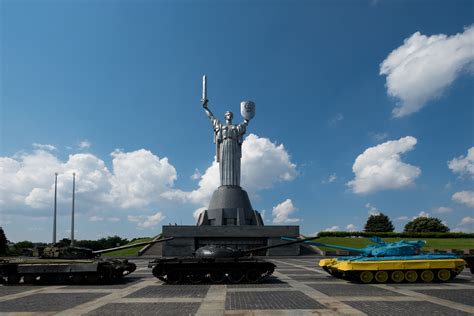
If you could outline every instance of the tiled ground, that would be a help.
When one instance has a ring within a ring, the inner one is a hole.
[[[163,285],[161,281],[153,277],[147,267],[147,261],[142,259],[136,260],[138,270],[120,284],[96,286],[0,286],[0,314],[9,313],[32,315],[162,315],[166,316],[183,315],[313,315],[317,314],[326,315],[350,314],[357,315],[465,315],[474,314],[474,277],[466,270],[451,283],[365,285],[352,283],[329,276],[317,266],[318,257],[302,257],[291,259],[272,259],[278,267],[273,276],[264,283],[259,284],[187,285]]]

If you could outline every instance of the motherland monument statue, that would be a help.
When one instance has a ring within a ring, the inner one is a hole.
[[[225,114],[225,124],[216,118],[209,108],[207,96],[207,77],[203,75],[203,88],[201,102],[205,112],[212,124],[214,135],[214,142],[216,145],[216,160],[219,164],[220,185],[216,190],[213,195],[208,209],[201,213],[198,220],[198,225],[263,225],[262,219],[259,213],[252,209],[247,193],[240,186],[242,148],[243,138],[250,120],[255,116],[255,103],[251,101],[241,101],[241,114],[245,120],[241,123],[236,125],[232,123],[233,117],[233,113],[228,110]]]

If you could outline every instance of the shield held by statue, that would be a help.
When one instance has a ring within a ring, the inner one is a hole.
[[[243,118],[247,120],[252,120],[250,119],[254,118],[256,109],[255,108],[255,103],[251,101],[242,101],[241,104],[241,114]]]

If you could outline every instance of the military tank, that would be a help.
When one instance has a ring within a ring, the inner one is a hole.
[[[379,283],[396,282],[394,283],[407,282],[411,283],[418,282],[423,282],[427,283],[435,281],[440,282],[446,282],[458,275],[464,269],[466,262],[458,256],[454,254],[428,253],[422,253],[421,249],[427,242],[422,240],[410,241],[404,240],[392,243],[385,242],[380,238],[375,236],[369,239],[375,244],[362,248],[352,248],[307,241],[305,243],[312,245],[344,250],[359,254],[355,256],[346,256],[335,258],[324,259],[320,260],[319,265],[327,272],[333,276],[368,283],[374,282]],[[282,237],[283,240],[293,240],[295,239]]]
[[[217,245],[207,245],[197,249],[191,257],[159,258],[149,262],[148,268],[152,268],[152,272],[155,277],[168,284],[189,283],[196,284],[209,281],[217,284],[225,282],[236,283],[256,283],[260,282],[273,273],[276,267],[273,263],[260,258],[256,258],[254,254],[272,248],[281,247],[303,242],[311,239],[301,239],[281,244],[244,250],[231,248]]]
[[[86,283],[90,284],[111,283],[116,281],[136,270],[136,265],[126,259],[105,258],[99,258],[100,254],[122,249],[126,249],[138,246],[144,246],[150,244],[167,241],[174,238],[171,237],[147,242],[143,242],[117,247],[94,251],[88,248],[78,247],[65,247],[58,244],[51,245],[41,248],[35,248],[33,252],[34,258],[27,258],[23,257],[17,258],[0,258],[0,282],[11,285],[20,283],[27,284],[64,284],[69,283],[78,284],[82,284]]]

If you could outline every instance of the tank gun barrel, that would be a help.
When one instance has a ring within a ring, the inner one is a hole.
[[[327,247],[328,248],[339,249],[353,252],[360,253],[366,253],[365,249],[361,249],[355,248],[346,247],[334,245],[325,244],[316,242],[309,241],[312,239],[308,240],[305,240],[304,243],[315,246]],[[290,241],[294,241],[297,239],[285,237],[281,237],[282,240]]]
[[[169,237],[167,238],[163,238],[161,239],[144,242],[141,242],[129,245],[125,245],[117,247],[100,250],[94,251],[91,253],[95,254],[99,254],[106,253],[118,250],[126,249],[131,248],[138,246],[143,246],[156,243],[168,241],[174,239],[174,237]]]
[[[243,255],[250,254],[256,252],[273,248],[287,246],[293,244],[305,242],[316,239],[320,238],[318,237],[307,237],[309,238],[299,239],[291,239],[291,241],[287,243],[277,244],[278,245],[267,246],[255,248],[250,249],[241,251],[241,252]]]

